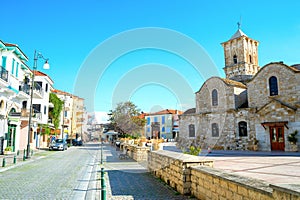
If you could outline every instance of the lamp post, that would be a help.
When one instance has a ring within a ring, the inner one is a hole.
[[[61,132],[62,136],[62,141],[64,138],[64,126],[65,122],[64,124],[65,118],[65,106],[66,94],[64,94],[63,107],[63,113],[62,128],[62,134]]]
[[[41,58],[46,61],[45,62],[43,68],[45,69],[49,69],[50,67],[48,63],[48,59],[44,58],[42,54],[41,53],[37,53],[35,49],[34,56],[34,62],[33,69],[32,82],[31,87],[30,104],[29,117],[28,124],[28,137],[27,146],[26,157],[27,159],[30,158],[30,141],[31,123],[32,119],[33,101],[34,83],[35,76],[35,72],[37,69],[37,62],[39,58]]]

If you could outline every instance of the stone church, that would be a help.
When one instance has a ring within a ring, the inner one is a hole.
[[[288,140],[288,136],[297,130],[300,131],[300,65],[295,65],[289,66],[281,62],[272,62],[262,67],[258,66],[258,48],[259,42],[249,37],[239,28],[233,36],[227,41],[222,43],[224,51],[225,63],[224,71],[227,78],[216,77],[212,77],[205,81],[198,91],[195,93],[196,103],[196,107],[187,111],[180,115],[178,145],[187,147],[193,144],[205,148],[209,148],[231,150],[254,150],[257,146],[259,151],[292,151],[292,145]],[[300,133],[298,133],[298,147],[299,151]]]

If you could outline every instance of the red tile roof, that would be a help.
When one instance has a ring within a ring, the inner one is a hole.
[[[179,110],[175,110],[167,109],[165,110],[160,111],[153,113],[148,113],[148,115],[156,115],[171,114],[178,114],[179,115],[183,113],[183,112]]]

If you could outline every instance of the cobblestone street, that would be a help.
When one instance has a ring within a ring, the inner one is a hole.
[[[31,159],[33,160],[27,160],[10,169],[0,172],[0,189],[1,199],[95,199],[96,181],[96,170],[97,154],[99,151],[98,145],[91,145],[93,146],[81,147],[76,147],[70,148],[66,151],[62,152],[51,152],[45,150],[46,156],[38,156]]]

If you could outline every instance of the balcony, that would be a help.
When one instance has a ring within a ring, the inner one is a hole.
[[[41,121],[42,119],[42,113],[38,111],[34,110],[33,109],[32,117],[33,121]],[[25,121],[29,119],[29,108],[28,110],[26,109],[22,109],[20,114],[18,115],[20,116],[24,119],[22,120],[26,120]]]
[[[33,97],[36,98],[42,99],[44,95],[44,92],[42,88],[39,84],[34,84],[34,86]]]
[[[1,79],[6,82],[8,82],[8,71],[4,68],[1,66],[0,67],[0,79]]]
[[[21,99],[28,99],[30,94],[30,85],[23,83],[19,86],[19,92],[18,97]]]

